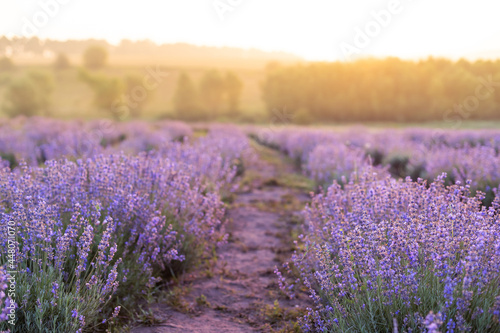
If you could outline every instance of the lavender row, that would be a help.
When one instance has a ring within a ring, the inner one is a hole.
[[[500,289],[498,283],[500,272],[500,200],[498,193],[500,180],[499,131],[452,131],[436,134],[433,130],[369,131],[359,128],[337,132],[290,128],[263,132],[254,131],[259,141],[283,152],[293,158],[306,174],[327,187],[327,192],[316,195],[305,211],[305,230],[292,261],[298,270],[299,280],[290,285],[277,270],[283,291],[293,297],[294,284],[299,282],[306,286],[315,305],[301,321],[302,327],[306,332],[367,332],[400,330],[406,332],[499,332],[500,306]],[[489,193],[489,199],[478,189]]]
[[[472,196],[470,183],[445,186],[445,175],[440,176],[429,186],[423,182],[396,180],[389,176],[382,177],[369,168],[343,187],[335,183],[329,188],[327,193],[317,195],[305,212],[308,231],[302,238],[302,248],[294,255],[293,262],[298,269],[301,281],[307,287],[315,305],[301,321],[306,332],[369,332],[392,331],[395,325],[405,332],[499,332],[500,306],[500,291],[498,278],[500,274],[500,200],[497,196],[489,208],[481,205],[482,195]],[[291,287],[283,285],[284,291],[288,292]]]
[[[182,122],[161,122],[154,124],[136,121],[128,123],[119,123],[106,120],[90,121],[66,121],[44,118],[18,118],[11,120],[0,121],[0,158],[8,162],[11,167],[15,167],[22,159],[30,165],[43,164],[45,161],[64,157],[76,159],[89,157],[104,153],[122,152],[134,154],[159,148],[168,143],[176,141],[181,141],[192,136],[192,129]]]
[[[343,176],[347,180],[353,171],[359,172],[370,166],[377,166],[379,175],[385,172],[402,179],[408,176],[415,180],[422,178],[431,181],[444,172],[448,173],[447,184],[453,184],[457,181],[465,182],[470,179],[473,190],[480,190],[492,194],[492,189],[500,185],[500,146],[500,131],[436,131],[428,129],[387,130],[371,131],[359,127],[340,131],[317,130],[298,128],[288,128],[271,131],[256,131],[256,137],[263,143],[279,149],[297,161],[305,173],[322,184],[330,185],[333,180],[341,182]]]
[[[130,144],[126,146],[130,150],[119,153],[96,150],[84,158],[75,160],[76,156],[48,160],[42,165],[20,161],[16,168],[0,167],[0,218],[3,231],[0,238],[2,266],[12,265],[16,271],[17,329],[28,331],[46,331],[77,332],[112,326],[122,304],[133,304],[161,281],[190,267],[198,258],[226,239],[223,229],[224,207],[221,196],[225,191],[232,191],[242,158],[251,153],[246,136],[233,128],[212,128],[206,136],[184,142],[168,141],[146,152],[134,153],[143,149]],[[17,249],[15,261],[9,261],[8,252],[13,243]],[[8,233],[15,229],[14,244]],[[11,327],[4,323],[1,329]]]

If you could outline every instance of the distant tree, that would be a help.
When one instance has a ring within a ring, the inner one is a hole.
[[[39,38],[37,37],[32,37],[29,39],[27,39],[24,45],[24,51],[34,53],[32,54],[40,55],[43,53],[44,49],[42,44]]]
[[[135,74],[131,74],[126,76],[124,80],[125,92],[125,104],[132,117],[138,117],[141,113],[143,111],[144,107],[150,99],[151,92],[145,90],[143,86],[143,77],[139,75]]]
[[[198,95],[195,86],[190,78],[187,74],[182,72],[179,77],[174,95],[173,100],[175,111],[178,118],[186,120],[199,120],[200,116],[199,112]]]
[[[301,108],[297,110],[297,111],[293,113],[292,118],[293,123],[301,125],[308,125],[312,123],[314,119],[313,118],[311,114],[308,110],[304,108]]]
[[[39,105],[37,97],[37,91],[35,83],[27,78],[26,77],[18,79],[10,83],[7,89],[5,97],[6,104],[5,109],[10,116],[22,115],[27,116],[32,116],[36,114],[39,108]]]
[[[98,69],[103,67],[106,65],[108,57],[108,52],[104,47],[100,46],[89,46],[84,53],[83,58],[84,62],[84,66],[89,69]]]
[[[239,105],[242,89],[243,91],[243,84],[239,77],[235,73],[230,71],[226,73],[224,85],[225,92],[226,96],[227,110],[227,114],[233,116],[239,114]]]
[[[123,81],[117,78],[112,78],[100,75],[93,75],[84,70],[80,70],[80,78],[83,82],[87,83],[94,92],[94,105],[100,109],[100,110],[112,113],[113,117],[119,118],[119,114],[115,112],[118,105],[123,105],[124,87]]]
[[[0,73],[0,87],[7,84],[12,81],[12,76],[8,74],[4,74]]]
[[[204,74],[201,80],[200,85],[199,91],[200,101],[203,108],[207,114],[210,119],[214,119],[222,114],[222,110],[224,105],[225,89],[225,84],[224,79],[218,71],[214,70],[210,70]]]
[[[69,59],[66,54],[62,53],[59,53],[53,65],[56,70],[61,70],[68,69],[71,65]]]
[[[10,46],[11,43],[9,39],[5,36],[1,36],[0,39],[0,53],[4,53],[5,52],[7,47]]]
[[[6,57],[2,57],[1,59],[0,57],[0,71],[9,71],[14,69],[15,67],[15,66],[11,58]]]
[[[281,67],[282,66],[280,62],[276,61],[272,61],[268,63],[267,63],[265,67],[266,74],[267,73],[271,73],[271,72],[279,70]]]
[[[25,76],[10,83],[7,87],[5,99],[6,103],[7,103],[6,108],[7,113],[12,116],[22,115],[27,116],[32,116],[40,113],[40,111],[47,114],[50,103],[50,96],[54,87],[54,81],[52,76],[46,72],[34,71],[29,73]]]
[[[55,87],[54,78],[52,74],[48,72],[44,71],[32,71],[28,73],[28,78],[34,82],[37,88],[37,90],[40,96],[38,97],[41,109],[47,112],[50,105],[50,97]]]

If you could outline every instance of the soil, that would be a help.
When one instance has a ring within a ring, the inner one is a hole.
[[[281,172],[295,172],[284,162],[280,165],[260,160],[256,160],[246,166],[246,171],[254,175],[249,183],[236,194],[233,203],[228,207],[226,231],[229,235],[229,241],[217,249],[216,258],[209,269],[199,269],[182,277],[176,290],[182,290],[174,302],[160,303],[150,306],[156,321],[162,322],[152,327],[137,327],[131,331],[135,333],[192,332],[292,332],[299,331],[296,320],[311,303],[305,293],[299,292],[294,299],[290,299],[279,290],[275,267],[281,267],[283,262],[289,259],[294,250],[292,233],[300,216],[300,211],[310,198],[303,191],[281,184],[276,180]]]

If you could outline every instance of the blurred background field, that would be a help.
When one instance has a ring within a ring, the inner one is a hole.
[[[56,41],[33,38],[12,38],[0,37],[0,116],[4,117],[16,114],[49,116],[66,119],[74,118],[93,119],[105,117],[127,119],[177,119],[191,121],[204,121],[315,125],[342,125],[363,122],[370,127],[393,126],[423,126],[449,128],[497,127],[500,119],[500,60],[453,60],[429,57],[421,60],[403,60],[393,57],[380,59],[370,58],[347,62],[312,62],[288,53],[233,48],[203,47],[186,44],[156,44],[150,41],[121,41],[117,47],[102,40]],[[36,93],[29,91],[42,87],[43,102],[31,100]],[[148,82],[155,86],[150,89],[144,89]],[[31,105],[14,107],[13,103]],[[35,84],[30,88],[27,80]]]
[[[54,72],[55,84],[50,111],[51,116],[67,119],[74,118],[95,119],[107,115],[93,105],[93,91],[79,79],[79,68],[70,68],[63,71]],[[207,69],[193,68],[163,67],[169,74],[154,92],[153,91],[141,117],[145,119],[154,119],[166,117],[170,118],[175,117],[174,112],[173,99],[175,86],[181,71],[185,72],[194,79],[199,79]],[[241,98],[242,107],[241,114],[255,115],[265,118],[264,104],[260,98],[259,82],[264,78],[264,74],[261,70],[253,69],[238,69],[238,73],[245,85]],[[144,75],[146,66],[111,66],[98,71],[101,75],[112,77],[122,77],[133,74],[138,75]],[[3,74],[3,80],[15,79],[24,75],[28,72],[34,70],[52,71],[52,67],[40,65],[22,65],[17,68],[15,72],[8,74],[8,78]],[[0,103],[5,103],[5,97],[6,83],[0,86]],[[2,111],[2,116],[7,116]]]
[[[162,82],[149,95],[141,117],[145,119],[154,119],[166,117],[172,118],[174,112],[173,97],[179,74],[184,72],[197,82],[207,70],[218,69],[222,72],[227,71],[234,71],[245,85],[241,95],[241,114],[257,114],[263,117],[264,105],[260,97],[260,84],[265,78],[264,66],[273,59],[287,62],[299,58],[289,55],[231,48],[199,47],[188,45],[171,45],[172,52],[159,55],[149,51],[140,43],[134,47],[135,53],[129,55],[126,51],[116,54],[112,53],[112,46],[103,41],[81,41],[73,43],[80,45],[72,52],[71,42],[59,43],[51,48],[45,42],[43,48],[25,49],[26,42],[22,42],[23,51],[7,57],[12,61],[12,67],[0,66],[0,108],[5,105],[5,93],[9,83],[24,76],[31,71],[43,71],[53,78],[54,87],[49,110],[51,116],[63,118],[80,118],[89,119],[107,116],[93,104],[93,91],[78,77],[83,64],[83,55],[86,48],[102,44],[109,54],[106,65],[92,73],[111,78],[122,78],[129,76],[145,77],[148,68],[154,69],[158,68],[169,74],[162,78]],[[0,58],[11,53],[13,48],[4,44],[16,45],[14,40],[10,41],[4,37],[0,37],[5,42],[0,44]],[[56,62],[58,54],[63,54],[68,61],[67,67],[57,68]],[[41,41],[36,37],[31,44],[42,45]],[[153,48],[160,48],[150,42],[143,42]],[[0,112],[0,116],[6,117],[5,112]],[[56,54],[60,50],[70,51],[66,53],[62,51]]]

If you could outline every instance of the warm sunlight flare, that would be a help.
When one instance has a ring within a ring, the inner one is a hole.
[[[113,0],[101,1],[53,0],[7,1],[0,1],[0,34],[23,36],[36,35],[42,38],[61,39],[85,39],[89,38],[106,39],[116,44],[122,39],[142,40],[149,39],[157,43],[169,43],[184,42],[198,45],[229,46],[291,52],[310,60],[345,60],[342,44],[348,44],[355,48],[357,56],[395,56],[414,59],[431,55],[453,58],[491,58],[500,55],[500,22],[497,17],[500,10],[500,2],[488,0],[463,1],[449,0],[369,0],[347,1],[317,0],[275,0],[271,1],[229,0],[160,1],[156,0],[134,1]]]

